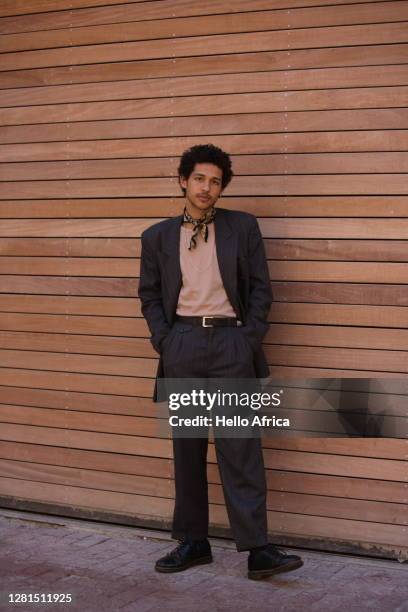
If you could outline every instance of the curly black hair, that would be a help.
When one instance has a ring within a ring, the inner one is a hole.
[[[196,163],[211,163],[222,169],[222,190],[229,184],[234,174],[231,167],[231,160],[229,155],[220,148],[212,144],[197,144],[184,151],[180,159],[178,170],[179,177],[189,178],[194,169]],[[181,188],[185,196],[186,191],[182,186]]]

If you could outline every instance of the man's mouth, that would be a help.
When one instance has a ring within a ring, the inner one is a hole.
[[[209,197],[203,196],[198,196],[199,199],[203,201],[209,201],[210,199]]]

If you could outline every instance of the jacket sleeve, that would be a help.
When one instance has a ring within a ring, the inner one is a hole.
[[[263,338],[267,332],[269,327],[267,319],[273,299],[266,257],[263,240],[259,227],[257,219],[252,216],[253,222],[249,235],[248,251],[249,275],[249,303],[245,322],[245,326],[241,328],[254,350],[259,349]]]
[[[138,294],[141,301],[141,307],[142,313],[146,320],[151,334],[150,340],[155,350],[159,353],[161,352],[161,345],[171,328],[167,321],[164,310],[162,299],[160,270],[154,249],[144,232],[141,237],[142,248],[141,253],[141,261],[139,287]]]

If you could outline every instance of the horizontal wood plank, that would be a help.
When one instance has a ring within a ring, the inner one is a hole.
[[[247,0],[236,0],[233,5],[223,0],[215,0],[186,6],[182,0],[166,0],[152,1],[147,4],[137,5],[142,0],[126,0],[127,7],[113,6],[105,6],[111,4],[120,5],[125,0],[109,0],[101,2],[100,0],[74,0],[68,4],[67,0],[62,0],[57,11],[53,0],[28,0],[27,5],[25,0],[3,0],[0,14],[3,18],[1,22],[3,33],[10,33],[14,31],[21,31],[84,26],[125,21],[135,21],[175,17],[231,13],[244,13],[244,16],[252,11],[270,9],[270,2],[266,0],[252,0],[248,11]],[[278,9],[315,6],[315,0],[274,0],[274,10]],[[359,4],[362,0],[331,0],[329,5]],[[64,10],[68,8],[73,9],[68,16]],[[38,13],[51,12],[51,15],[42,15]],[[105,9],[85,7],[100,7],[102,3]],[[382,0],[371,0],[371,2],[377,2]],[[7,18],[7,15],[16,16]]]
[[[354,110],[300,111],[253,114],[251,113],[179,117],[176,123],[173,118],[154,118],[126,119],[114,121],[85,121],[66,124],[60,123],[8,126],[0,127],[0,143],[22,143],[70,141],[83,140],[85,131],[88,140],[194,135],[219,134],[267,133],[404,129],[408,129],[408,109],[352,109]],[[345,172],[349,161],[349,173],[366,171],[380,172],[406,171],[406,151],[377,154],[372,152],[342,154],[334,153],[324,157],[311,154],[288,153],[288,159],[275,155],[231,155],[235,175],[281,174],[283,169],[289,173],[309,173],[314,166],[319,173],[327,173],[331,167],[340,172]],[[33,178],[82,178],[126,176],[174,176],[176,170],[171,158],[147,158],[139,157],[131,160],[123,159],[110,161],[109,165],[100,160],[90,160],[81,164],[72,159],[69,166],[65,163],[51,161],[33,164],[21,161],[19,165],[11,163],[2,169],[1,180],[14,178],[29,179],[31,169],[37,166],[39,173]],[[13,175],[19,168],[29,176]]]
[[[85,102],[89,101],[118,100],[169,97],[169,91],[173,99],[169,102],[173,113],[177,112],[177,101],[175,97],[181,96],[206,95],[233,94],[253,92],[270,92],[279,91],[332,89],[366,87],[403,86],[408,84],[408,65],[392,65],[380,71],[374,66],[326,68],[283,71],[270,71],[252,72],[250,82],[247,73],[224,74],[221,80],[217,75],[186,77],[156,78],[112,82],[107,90],[106,83],[78,84],[2,90],[1,107],[27,106],[27,96],[31,105]],[[1,54],[0,59],[0,71],[2,68],[2,59],[14,54]],[[24,57],[32,52],[25,52]]]
[[[349,218],[408,218],[408,196],[401,195],[397,197],[389,195],[373,196],[328,195],[302,196],[278,196],[272,195],[268,197],[254,196],[243,197],[235,196],[223,196],[222,207],[229,209],[246,211],[259,217],[273,218],[278,217],[288,218],[297,217],[301,212],[302,217]],[[0,217],[16,219],[26,217],[31,219],[42,218],[96,218],[101,219],[127,217],[127,218],[142,217],[151,225],[167,217],[172,217],[181,214],[183,209],[183,198],[138,197],[136,198],[75,198],[20,200],[0,200]],[[139,245],[139,240],[124,240],[117,236],[114,242],[88,236],[86,239],[66,236],[63,242],[34,239],[28,241],[16,235],[11,243],[14,247],[24,249],[21,254],[36,254],[40,244],[51,253],[65,254],[65,247],[72,253],[87,255],[92,246],[103,245],[103,252],[110,256],[128,254],[139,254],[141,250],[131,251]],[[2,240],[0,244],[2,249],[7,249],[10,241]],[[1,252],[7,255],[7,250]],[[45,251],[40,254],[49,254]]]
[[[256,36],[252,33],[220,34],[186,37],[169,37],[159,40],[74,46],[70,47],[69,54],[65,48],[45,50],[5,53],[0,56],[0,71],[12,70],[51,66],[66,66],[72,63],[77,65],[113,61],[131,61],[167,57],[213,55],[237,52],[280,50],[290,48],[308,48],[359,45],[401,43],[407,43],[406,25],[402,23],[380,23],[376,24],[290,29],[282,30],[268,31],[257,32]]]
[[[149,78],[152,73],[157,77],[168,77],[233,73],[250,72],[264,70],[278,70],[354,66],[404,64],[407,52],[407,44],[396,44],[389,45],[352,46],[336,48],[296,49],[291,51],[289,64],[287,51],[262,51],[255,53],[238,53],[221,56],[180,57],[173,59],[168,58],[147,60],[140,62],[107,62],[100,64],[60,66],[57,71],[51,67],[27,69],[3,72],[0,83],[0,89],[20,87],[82,83]]]
[[[10,52],[84,45],[114,43],[119,41],[123,43],[144,40],[150,41],[174,37],[183,37],[187,29],[190,36],[198,36],[255,32],[261,32],[267,30],[284,30],[289,27],[292,31],[299,28],[362,24],[403,22],[408,20],[408,8],[405,2],[386,1],[372,5],[368,3],[350,5],[303,8],[295,8],[289,12],[284,9],[279,9],[264,11],[253,11],[245,13],[245,26],[242,19],[242,14],[227,13],[222,15],[206,15],[202,17],[188,17],[135,22],[112,23],[105,25],[43,31],[40,40],[37,33],[9,34],[4,43],[4,52]]]
[[[92,470],[93,475],[100,475],[101,482],[111,478],[120,479],[126,469],[128,476],[125,481],[128,487],[132,487],[132,478],[136,477],[148,486],[147,477],[154,481],[159,478],[166,482],[173,476],[172,462],[164,459],[144,458],[132,464],[130,456],[115,454],[110,464],[106,464],[104,469],[100,469],[104,465],[98,458],[103,457],[102,453],[50,447],[51,457],[44,454],[45,446],[38,445],[12,444],[8,442],[0,442],[0,470],[3,477],[16,477],[25,473],[26,479],[35,480],[39,478],[50,481],[55,474],[62,475],[73,484]],[[283,491],[304,493],[311,495],[330,495],[334,498],[380,501],[407,504],[407,490],[397,482],[337,476],[267,469],[266,476],[269,491],[274,493]],[[217,491],[216,486],[221,483],[217,465],[209,463],[208,476],[211,491]],[[60,462],[63,456],[64,463],[58,466],[58,458]],[[19,459],[23,454],[25,462]],[[35,462],[43,459],[41,463]],[[118,468],[120,461],[122,466]]]
[[[402,263],[332,261],[328,262],[316,261],[276,261],[269,261],[270,280],[297,281],[350,282],[387,283],[408,284],[408,274],[406,266]],[[139,275],[139,262],[131,258],[124,259],[116,258],[109,259],[101,257],[97,259],[87,258],[32,258],[29,262],[24,258],[11,258],[3,257],[0,261],[0,274],[20,274],[25,275],[30,272],[34,275],[71,276],[133,277]]]
[[[280,302],[274,301],[268,316],[268,321],[272,323],[294,323],[332,325],[343,325],[352,324],[366,327],[405,328],[408,312],[405,307],[391,306],[379,306]],[[25,313],[77,315],[85,315],[113,317],[142,317],[140,300],[136,298],[113,298],[105,297],[103,301],[93,297],[71,296],[66,297],[41,295],[20,295],[2,293],[0,297],[0,312]],[[19,332],[4,333],[1,339],[1,343],[3,347],[9,343],[18,342],[20,347]],[[35,336],[26,333],[27,342],[34,342]],[[3,318],[3,332],[6,327],[7,318]],[[8,328],[12,328],[13,322],[11,318]]]
[[[293,218],[287,219],[259,219],[259,224],[264,238],[330,238],[367,239],[407,239],[408,219],[357,219],[347,218],[343,219],[335,218]],[[3,220],[0,227],[0,236],[11,237],[79,237],[83,236],[116,237],[139,237],[144,230],[153,224],[149,218],[115,220],[74,218],[76,219],[27,219]]]
[[[23,491],[25,498],[36,500],[43,499],[56,504],[68,504],[84,508],[91,507],[96,502],[100,508],[141,517],[158,517],[170,519],[172,508],[171,502],[167,499],[115,492],[108,492],[69,486],[63,488],[55,484],[43,483],[40,491],[37,484],[29,481],[22,481],[17,479],[1,478],[0,482],[4,494],[12,496],[21,496]],[[374,522],[356,521],[336,518],[318,517],[280,512],[268,511],[268,523],[275,526],[275,533],[286,533],[313,536],[326,539],[340,539],[346,541],[354,540],[369,543],[381,543],[386,548],[392,545],[401,549],[401,538],[404,528],[398,525],[391,525]],[[213,524],[226,526],[228,522],[225,508],[220,505],[210,504],[210,519]]]
[[[0,477],[13,478],[19,478],[25,481],[53,483],[63,486],[81,486],[85,480],[93,478],[93,489],[159,497],[174,498],[174,488],[172,480],[168,479],[102,472],[89,472],[85,470],[73,470],[69,468],[61,467],[46,468],[40,464],[28,464],[24,462],[15,462],[0,460]],[[310,495],[298,493],[269,491],[267,498],[267,506],[268,510],[292,512],[300,512],[307,515],[318,515],[386,523],[387,519],[391,519],[393,524],[406,525],[407,521],[406,505],[389,502],[376,502],[361,500],[350,500],[326,496]],[[223,495],[221,485],[212,483],[209,487],[209,503],[223,504]]]
[[[222,95],[200,95],[201,115],[303,111],[315,110],[375,108],[399,108],[407,105],[408,95],[408,86],[379,87],[360,87],[336,89],[303,90],[299,91],[272,92],[236,93],[230,92],[228,96]],[[131,100],[115,100],[73,103],[47,104],[46,114],[41,106],[30,106],[2,108],[0,103],[0,122],[4,125],[63,122],[169,116],[197,116],[197,96],[184,96],[149,99],[135,99],[131,91]],[[93,87],[89,91],[93,94]]]

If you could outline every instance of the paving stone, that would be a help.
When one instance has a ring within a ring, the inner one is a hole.
[[[239,554],[229,541],[211,539],[214,560],[212,564],[194,567],[180,573],[162,574],[154,571],[154,562],[175,547],[177,543],[171,539],[158,538],[155,532],[148,530],[134,530],[114,525],[92,524],[79,520],[54,526],[38,521],[24,523],[9,516],[2,516],[0,511],[0,573],[2,577],[2,587],[14,592],[73,592],[74,603],[57,609],[72,612],[118,612],[178,612],[182,610],[190,612],[226,612],[230,610],[266,612],[363,612],[408,612],[408,564],[401,565],[397,562],[308,551],[296,551],[304,558],[304,566],[295,572],[277,575],[261,581],[247,580],[247,552]],[[39,610],[39,607],[19,605],[18,610]],[[16,511],[16,516],[26,514]]]

